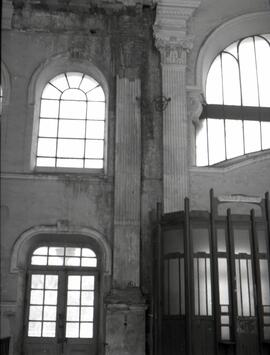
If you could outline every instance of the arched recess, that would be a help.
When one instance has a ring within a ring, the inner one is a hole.
[[[245,14],[227,21],[211,32],[204,42],[199,52],[196,64],[196,86],[200,88],[201,92],[205,93],[205,86],[208,72],[213,61],[217,54],[233,42],[247,36],[258,34],[269,33],[270,29],[270,11],[263,11],[265,12],[260,12]]]
[[[13,351],[13,355],[20,355],[23,342],[23,332],[25,300],[26,278],[29,259],[29,256],[33,249],[39,245],[48,243],[57,243],[58,245],[72,242],[73,245],[77,243],[83,246],[90,246],[96,253],[100,260],[100,266],[99,270],[100,274],[99,307],[99,314],[98,349],[98,353],[103,354],[104,348],[104,324],[103,320],[105,315],[104,314],[103,300],[105,295],[109,292],[110,286],[110,278],[112,270],[112,257],[111,248],[103,235],[96,230],[86,227],[82,227],[69,225],[66,221],[60,221],[55,225],[43,225],[32,227],[21,234],[14,244],[11,253],[10,272],[17,275],[16,318],[12,335],[11,344]]]
[[[25,270],[27,265],[27,261],[29,250],[39,243],[49,241],[53,239],[56,242],[66,241],[71,235],[74,243],[76,237],[76,241],[81,243],[86,244],[90,241],[94,242],[100,250],[101,264],[102,272],[106,275],[111,275],[111,264],[112,262],[111,249],[104,236],[95,230],[86,227],[66,226],[63,224],[59,223],[54,226],[39,226],[33,227],[22,233],[15,243],[12,249],[10,268],[11,273],[15,273],[21,270]]]
[[[109,90],[107,81],[104,75],[98,67],[89,59],[74,57],[71,52],[65,52],[52,57],[39,65],[35,70],[30,80],[28,88],[28,106],[32,109],[30,109],[33,120],[31,123],[31,139],[32,143],[30,153],[30,169],[33,170],[35,166],[35,157],[37,145],[38,125],[38,121],[40,109],[40,99],[44,88],[49,80],[62,73],[67,72],[81,72],[95,79],[101,86],[104,92],[106,105],[105,122],[107,122],[108,114]],[[107,141],[108,137],[107,130],[107,124],[105,124],[105,132],[104,163],[104,170],[106,174],[107,160]]]

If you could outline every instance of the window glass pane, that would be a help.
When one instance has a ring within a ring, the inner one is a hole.
[[[81,254],[81,248],[73,248],[69,247],[67,248],[66,249],[66,256],[80,256]]]
[[[93,321],[93,307],[81,307],[81,321]]]
[[[244,253],[249,254],[251,253],[250,248],[249,231],[246,229],[235,228],[234,231],[234,242],[235,254]]]
[[[92,338],[93,336],[93,324],[91,323],[81,323],[80,326],[80,338]]]
[[[59,105],[59,101],[57,100],[52,100],[42,99],[41,102],[40,113],[40,117],[53,118],[58,118]]]
[[[31,259],[31,264],[34,265],[47,265],[47,257],[43,256],[33,256]]]
[[[103,139],[104,137],[104,121],[87,121],[87,127],[86,134],[86,138],[97,139]]]
[[[38,144],[37,155],[40,156],[46,156],[51,157],[55,156],[56,150],[56,139],[48,138],[39,138],[38,140]]]
[[[218,261],[218,266],[219,286],[219,290],[220,304],[224,305],[229,304],[229,297],[228,280],[227,261],[227,259],[223,258],[219,258]]]
[[[209,233],[208,229],[199,228],[195,228],[192,230],[193,242],[193,249],[194,253],[200,252],[204,252],[209,253]]]
[[[242,121],[238,120],[230,120],[226,119],[225,121],[226,139],[226,143],[227,159],[230,159],[241,155],[244,154],[243,135]]]
[[[44,320],[55,321],[56,321],[56,310],[57,310],[56,306],[44,306]]]
[[[32,322],[30,321],[28,325],[28,336],[31,337],[40,337],[41,335],[41,322]]]
[[[83,168],[83,160],[81,159],[65,159],[57,158],[56,166],[59,167],[79,168]]]
[[[33,274],[35,275],[32,275],[31,280],[31,288],[36,289],[43,289],[44,287],[44,275],[37,274]]]
[[[80,305],[80,292],[78,291],[68,291],[67,304],[70,305]]]
[[[59,122],[59,131],[58,136],[64,138],[84,138],[85,134],[85,121],[81,120],[67,120],[61,119]]]
[[[66,338],[78,338],[79,336],[79,323],[72,323],[68,322],[67,324],[66,322]]]
[[[64,254],[64,248],[62,247],[50,247],[49,250],[49,255],[56,256],[63,256]]]
[[[81,294],[81,304],[86,306],[87,305],[93,305],[94,303],[94,292],[86,291],[82,291]]]
[[[102,169],[103,167],[103,160],[93,159],[89,160],[91,159],[86,159],[85,162],[85,168],[94,169]]]
[[[85,75],[80,85],[80,89],[84,91],[86,93],[91,90],[95,87],[99,85],[94,79],[86,75]]]
[[[269,273],[268,263],[267,260],[260,260],[260,265],[261,283],[262,302],[262,305],[270,305],[270,300]]]
[[[77,276],[68,276],[68,289],[71,290],[80,290],[81,286],[81,276],[75,275]]]
[[[270,122],[261,122],[262,136],[262,149],[270,149]]]
[[[76,158],[82,158],[84,154],[84,141],[82,140],[68,139],[59,139],[58,142],[57,156],[59,157]]]
[[[82,276],[82,290],[94,290],[94,276]]]
[[[56,305],[57,303],[57,291],[47,291],[46,289],[45,294],[44,304],[51,305]]]
[[[70,257],[66,257],[65,260],[65,265],[68,266],[80,266],[80,258]]]
[[[82,258],[81,262],[81,266],[88,267],[96,267],[97,265],[97,260],[94,258]]]
[[[266,107],[270,107],[270,100],[269,96],[270,90],[270,65],[269,67],[270,59],[270,47],[268,43],[263,39],[257,36],[255,38],[256,57],[257,63],[258,79],[259,85],[260,105],[261,106]]]
[[[99,85],[98,87],[97,87],[89,92],[87,95],[88,100],[91,101],[105,101],[105,96],[103,90]]]
[[[86,104],[85,102],[77,101],[61,101],[60,106],[60,117],[63,118],[81,119],[85,119],[86,117]]]
[[[79,321],[79,315],[80,307],[72,307],[68,306],[67,309],[67,321]]]
[[[207,120],[205,119],[201,121],[200,121],[198,126],[196,128],[196,165],[199,166],[204,166],[208,165],[208,161],[207,132]]]
[[[102,120],[106,119],[105,118],[105,103],[99,102],[88,102],[87,115],[87,119]]]
[[[55,324],[56,326],[55,322],[45,322],[43,323],[43,327],[42,336],[45,337],[55,337]]]
[[[63,265],[63,257],[49,257],[48,260],[48,265]]]
[[[40,306],[30,306],[29,313],[29,320],[42,320],[42,308],[44,307]]]
[[[61,97],[61,100],[66,101],[66,100],[71,101],[83,101],[85,102],[87,98],[86,97],[85,93],[78,89],[69,89],[65,91]]]
[[[38,157],[36,161],[36,165],[38,166],[49,167],[55,167],[55,158],[40,158]]]
[[[224,100],[224,104],[229,105],[241,105],[240,86],[238,64],[235,58],[231,55],[230,54],[222,53],[222,60],[223,80]]]
[[[66,78],[64,74],[61,74],[57,76],[51,80],[49,81],[60,90],[63,91],[67,89],[68,89],[68,84]]]
[[[39,136],[48,137],[56,137],[57,135],[57,123],[58,123],[57,119],[40,119],[39,126]]]
[[[243,105],[248,106],[259,106],[258,97],[257,79],[256,68],[255,54],[254,47],[253,38],[248,38],[240,42],[239,51],[239,56],[241,77],[242,95],[242,101]]]
[[[95,257],[96,255],[94,251],[88,248],[82,248],[82,256],[87,257]]]
[[[44,89],[42,94],[42,98],[45,99],[59,99],[61,94],[61,91],[60,91],[49,83],[48,83]]]
[[[85,157],[88,158],[103,158],[103,140],[87,140],[86,143]]]
[[[248,153],[260,150],[261,149],[260,134],[260,122],[256,121],[244,121],[244,127],[245,147],[245,153]]]
[[[46,275],[46,279],[45,286],[46,289],[57,289],[58,287],[58,276],[56,275]]]
[[[221,64],[220,56],[218,56],[214,61],[211,66],[207,77],[206,88],[206,99],[207,103],[212,104],[223,104],[222,85]]]
[[[208,119],[208,126],[209,148],[209,164],[214,164],[220,161],[225,160],[225,139],[224,124],[224,120],[216,119]]]
[[[81,82],[83,74],[82,73],[74,72],[69,72],[65,75],[67,75],[68,82],[70,87],[73,88],[78,88]]]

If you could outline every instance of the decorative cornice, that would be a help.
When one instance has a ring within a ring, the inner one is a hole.
[[[168,1],[163,0],[161,3],[158,3],[157,8],[156,20],[153,27],[155,40],[156,40],[156,47],[160,50],[162,62],[164,64],[186,64],[186,55],[191,50],[193,45],[191,36],[187,36],[187,23],[195,10],[200,5],[200,1],[183,1],[177,2],[172,0]]]

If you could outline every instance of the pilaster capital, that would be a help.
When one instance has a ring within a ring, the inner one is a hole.
[[[156,21],[153,27],[154,32],[154,36],[156,40],[156,47],[160,50],[162,62],[164,64],[186,64],[186,55],[192,48],[193,44],[191,36],[187,36],[187,23],[195,10],[200,5],[200,1],[194,1],[188,0],[184,1],[174,0],[160,0],[157,5]]]

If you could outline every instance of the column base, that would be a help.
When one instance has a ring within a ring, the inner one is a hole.
[[[145,313],[146,307],[145,300],[142,295],[140,289],[135,287],[131,287],[123,290],[113,289],[106,299],[107,310],[106,315],[106,348],[105,355],[141,355],[145,354]]]

